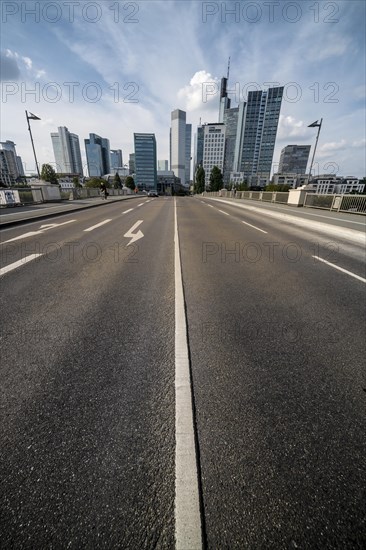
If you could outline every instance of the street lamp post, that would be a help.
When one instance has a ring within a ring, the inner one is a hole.
[[[40,173],[36,155],[34,144],[29,121],[30,119],[35,120],[41,120],[41,119],[32,113],[29,113],[29,116],[27,110],[25,110],[28,126],[28,128],[30,135],[32,145],[35,161],[36,166],[39,180],[40,178]]]
[[[322,124],[322,120],[324,120],[321,118],[319,123],[316,121],[308,126],[309,127],[318,127],[318,130],[315,145],[312,157],[309,173],[309,183],[310,183],[313,164],[314,159],[317,146],[320,132]]]

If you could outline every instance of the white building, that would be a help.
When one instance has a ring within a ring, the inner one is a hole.
[[[184,184],[186,180],[186,112],[176,108],[171,114],[170,152],[170,168],[179,179]]]
[[[213,167],[217,166],[223,174],[225,147],[225,125],[222,123],[214,123],[212,124],[207,124],[203,125],[204,133],[203,160],[203,167],[205,171],[205,186],[208,187],[210,183],[210,174]]]
[[[273,185],[287,185],[294,189],[307,184],[310,176],[303,174],[301,175],[297,173],[275,173],[273,176]]]
[[[336,176],[332,174],[324,174],[312,179],[308,187],[313,192],[319,194],[340,194],[359,193],[363,192],[365,185],[359,181],[356,177],[348,176],[346,177]]]

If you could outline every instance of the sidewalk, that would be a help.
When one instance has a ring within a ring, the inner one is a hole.
[[[91,208],[125,200],[138,199],[145,198],[145,195],[129,195],[125,196],[112,196],[106,200],[98,198],[80,199],[69,201],[62,201],[58,203],[46,203],[26,206],[2,208],[0,210],[0,228],[18,224],[34,220],[39,220],[71,212],[79,211],[87,208]]]

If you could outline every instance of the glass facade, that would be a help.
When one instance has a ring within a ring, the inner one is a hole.
[[[283,173],[288,173],[305,174],[311,147],[310,145],[288,145],[282,149],[280,159],[278,172]]]
[[[135,165],[135,175],[136,173],[135,181],[137,186],[141,189],[157,189],[157,155],[155,134],[134,133]]]
[[[283,87],[276,87],[263,91],[250,91],[248,94],[243,141],[243,146],[241,151],[240,166],[240,171],[244,173],[246,178],[258,174],[270,174],[281,106],[283,93]]]
[[[89,139],[85,139],[85,147],[87,159],[89,176],[92,177],[100,177],[110,173],[111,169],[110,147],[109,140],[98,135],[94,134],[89,134]]]

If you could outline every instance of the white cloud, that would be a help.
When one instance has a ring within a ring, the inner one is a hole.
[[[285,116],[280,114],[278,132],[277,136],[279,140],[284,140],[288,138],[299,137],[305,137],[309,135],[309,130],[308,132],[307,125],[301,120],[296,120],[295,117],[289,115]]]
[[[22,59],[26,66],[28,70],[32,69],[32,64],[33,66],[32,60],[28,57],[22,57]]]
[[[194,111],[198,109],[205,109],[207,103],[214,101],[218,102],[220,86],[218,78],[213,76],[205,70],[200,70],[195,73],[191,79],[189,84],[179,90],[177,94],[178,99],[184,103],[186,111]]]

